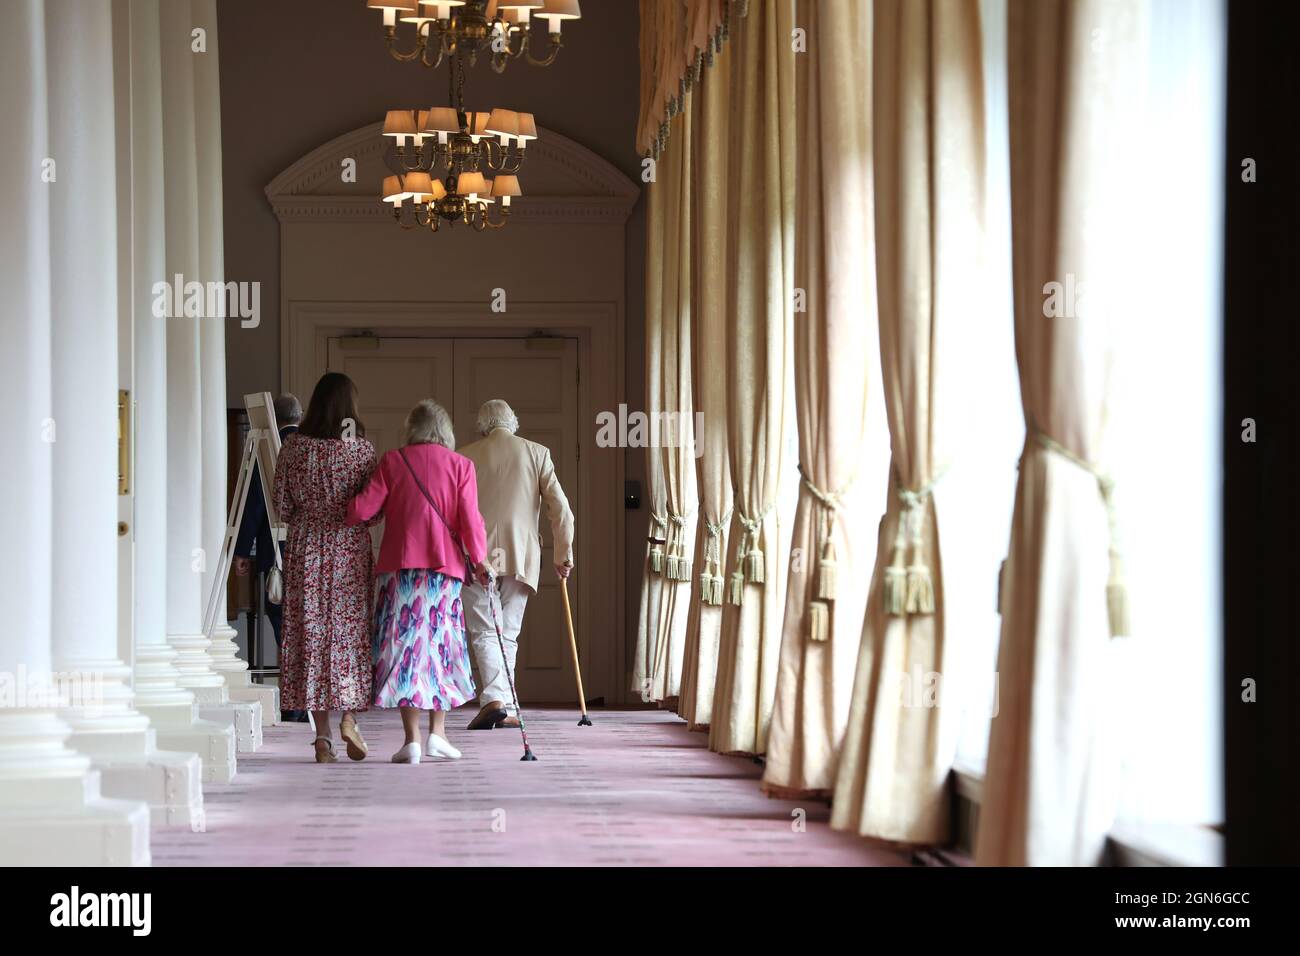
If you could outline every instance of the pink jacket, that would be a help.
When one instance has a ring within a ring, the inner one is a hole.
[[[386,522],[376,572],[393,572],[405,569],[432,569],[466,581],[471,570],[465,568],[461,550],[443,520],[451,525],[475,564],[484,561],[487,546],[484,522],[478,507],[475,467],[470,460],[437,444],[417,444],[404,447],[409,462],[432,497],[442,517],[436,514],[416,483],[398,451],[385,452],[365,488],[348,503],[347,524],[360,524],[382,513]]]

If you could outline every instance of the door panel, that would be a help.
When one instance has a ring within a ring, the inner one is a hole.
[[[376,347],[354,350],[346,348],[347,340],[331,339],[329,343],[329,369],[347,374],[357,385],[359,413],[366,425],[367,435],[379,455],[402,445],[405,417],[417,402],[425,398],[432,398],[453,414],[453,347],[451,339],[382,338]]]
[[[540,339],[458,339],[455,346],[456,384],[455,419],[458,442],[468,443],[476,438],[477,410],[484,401],[495,398],[507,400],[520,420],[519,435],[549,447],[560,483],[574,512],[578,512],[580,497],[577,439],[577,342],[571,339],[548,338]],[[543,548],[537,594],[530,599],[519,640],[516,681],[518,693],[524,701],[568,702],[576,699],[575,682],[558,581],[553,569],[553,545],[549,521],[543,507],[539,527]],[[570,579],[569,598],[575,608],[579,606],[579,580],[576,574]]]
[[[358,386],[360,415],[366,424],[367,434],[379,453],[401,446],[405,416],[416,402],[429,396],[444,406],[452,416],[458,448],[475,440],[478,408],[487,399],[498,398],[508,401],[520,419],[519,435],[549,447],[562,486],[576,515],[580,500],[578,449],[578,352],[576,340],[560,338],[383,338],[364,348],[347,348],[349,340],[328,339],[328,369],[347,373]],[[518,692],[523,702],[570,702],[576,700],[575,682],[558,582],[553,570],[552,532],[544,508],[539,529],[543,550],[538,593],[530,599],[520,637],[516,679]],[[580,605],[578,574],[570,579],[569,596],[577,616]],[[377,550],[380,528],[373,531]]]

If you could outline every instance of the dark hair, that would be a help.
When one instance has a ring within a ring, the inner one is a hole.
[[[320,378],[313,391],[306,414],[300,426],[299,433],[308,437],[328,439],[342,439],[345,420],[351,420],[354,424],[354,437],[365,437],[365,428],[357,413],[356,404],[357,389],[353,381],[343,373],[328,372]]]

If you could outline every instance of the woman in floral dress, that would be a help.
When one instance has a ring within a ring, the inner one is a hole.
[[[398,763],[418,764],[425,755],[434,759],[457,759],[461,753],[446,739],[446,712],[475,698],[460,592],[472,569],[486,588],[491,578],[486,563],[486,532],[478,507],[476,474],[472,461],[454,452],[454,435],[447,411],[431,400],[424,400],[407,415],[405,447],[385,453],[366,488],[348,507],[348,521],[362,523],[384,515],[385,526],[378,566],[378,596],[374,636],[374,706],[384,708],[400,707],[406,742],[391,758]],[[423,747],[419,738],[421,713],[429,711],[429,732]]]
[[[368,749],[357,727],[354,712],[368,708],[372,692],[369,626],[372,609],[372,547],[366,527],[345,523],[349,500],[365,485],[376,464],[376,453],[357,414],[355,385],[346,375],[330,372],[318,381],[299,431],[288,438],[281,451],[275,472],[273,498],[280,520],[289,527],[283,555],[284,573],[283,630],[280,662],[282,708],[311,710],[317,735],[313,743],[317,762],[335,762],[329,712],[341,710],[340,733],[351,759],[362,760]]]

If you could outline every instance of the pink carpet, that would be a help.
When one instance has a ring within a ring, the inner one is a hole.
[[[830,829],[826,803],[807,802],[805,831],[792,827],[797,802],[766,799],[759,791],[760,768],[749,760],[709,753],[705,734],[688,732],[680,718],[662,711],[596,711],[592,727],[578,727],[572,710],[525,712],[538,762],[522,763],[519,731],[464,731],[473,707],[449,715],[449,737],[465,754],[461,760],[395,766],[388,759],[402,740],[396,711],[371,711],[358,719],[371,755],[359,764],[342,757],[336,765],[313,763],[308,724],[267,727],[262,751],[239,757],[238,774],[231,784],[205,786],[205,832],[155,826],[151,853],[158,866],[215,865],[291,866],[670,865],[907,865],[908,858]]]

